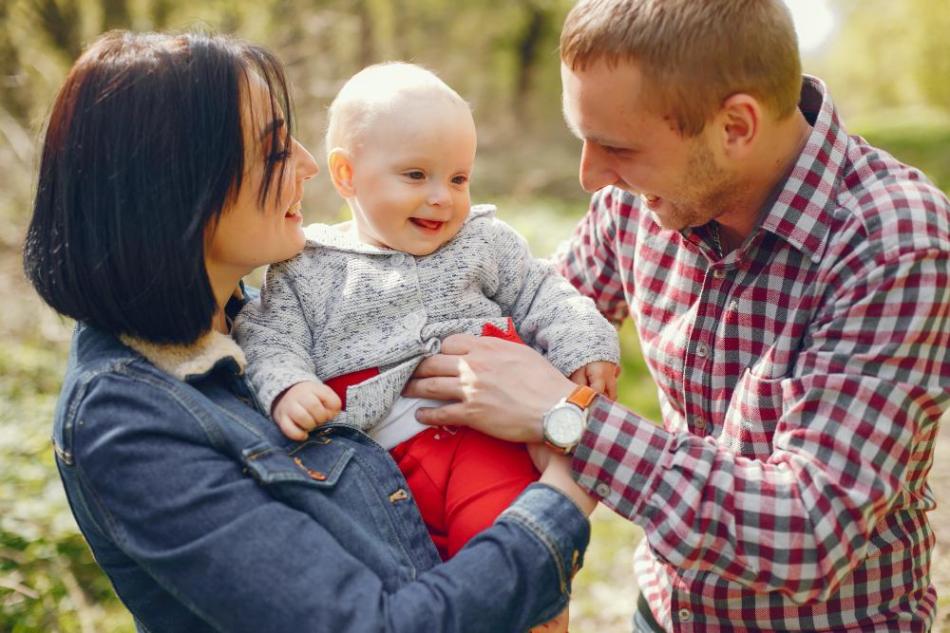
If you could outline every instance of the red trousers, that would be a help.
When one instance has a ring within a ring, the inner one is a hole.
[[[496,517],[531,483],[540,477],[523,444],[517,444],[496,439],[466,427],[438,427],[429,429],[398,445],[390,451],[400,469],[405,476],[431,536],[443,560],[450,558],[474,535],[491,525]]]
[[[537,480],[539,475],[524,446],[492,438],[467,427],[440,428],[429,429],[396,446],[390,452],[406,478],[430,534],[443,560],[450,558],[474,535],[491,525],[496,517],[531,483]],[[340,397],[345,409],[347,388],[379,374],[379,369],[371,368],[325,381]],[[488,323],[482,328],[482,335],[523,343],[509,317],[507,331]]]

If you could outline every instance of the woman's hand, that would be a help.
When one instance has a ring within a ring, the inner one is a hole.
[[[339,398],[331,388],[324,384],[312,381],[305,381],[296,384],[287,389],[276,399],[272,408],[272,417],[287,438],[297,441],[305,441],[311,431],[332,419],[340,412],[342,404]]]
[[[441,407],[420,409],[416,415],[420,422],[431,425],[466,425],[497,438],[517,442],[538,442],[542,440],[542,416],[561,399],[567,397],[576,386],[529,346],[496,338],[454,334],[444,340],[439,354],[426,359],[421,363],[404,391],[405,396],[455,401]]]
[[[572,500],[582,512],[589,516],[597,506],[597,500],[588,495],[575,481],[573,477],[570,462],[571,457],[556,452],[546,447],[542,446],[549,454],[546,464],[539,481],[557,489]],[[536,459],[533,452],[532,459]]]

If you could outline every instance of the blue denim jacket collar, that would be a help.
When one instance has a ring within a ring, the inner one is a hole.
[[[143,356],[160,369],[182,381],[192,381],[202,379],[214,370],[222,370],[238,375],[243,375],[247,362],[243,351],[230,336],[211,329],[190,344],[160,344],[143,339],[126,335],[118,337],[123,343]],[[245,286],[242,280],[225,308],[229,320],[235,318],[245,303],[256,296],[256,290]]]
[[[230,336],[211,330],[190,344],[160,344],[125,335],[119,336],[122,342],[143,356],[158,368],[183,381],[191,381],[205,377],[213,370],[222,369],[238,375],[243,374],[247,362],[243,352]]]

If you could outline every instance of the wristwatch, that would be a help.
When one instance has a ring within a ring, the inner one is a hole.
[[[581,439],[583,432],[587,427],[588,408],[598,394],[588,386],[580,385],[567,397],[561,400],[545,413],[542,420],[543,435],[545,443],[552,448],[565,454],[571,454]]]

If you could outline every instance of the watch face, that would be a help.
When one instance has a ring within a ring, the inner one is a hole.
[[[582,414],[574,407],[568,406],[554,408],[550,411],[545,423],[545,430],[548,440],[558,446],[570,446],[578,442],[583,428]]]

